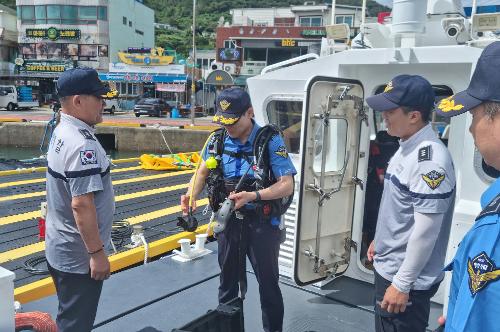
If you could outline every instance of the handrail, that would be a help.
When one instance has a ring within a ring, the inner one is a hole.
[[[304,61],[310,61],[319,58],[319,55],[318,55],[314,53],[310,53],[300,56],[287,60],[283,61],[267,66],[261,71],[261,75],[290,65]]]

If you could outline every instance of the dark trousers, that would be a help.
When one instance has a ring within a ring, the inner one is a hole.
[[[380,305],[384,297],[386,289],[391,285],[391,282],[385,279],[375,271],[375,322],[376,332],[423,332],[427,329],[430,310],[430,300],[438,290],[440,283],[436,283],[428,290],[411,290],[409,294],[408,304],[406,308],[405,312],[396,314],[394,313],[389,313],[385,310],[381,309]]]
[[[93,326],[103,283],[103,281],[97,281],[91,278],[90,274],[81,274],[69,273],[57,270],[47,264],[56,288],[57,296],[59,301],[58,312],[56,321],[59,332],[90,332]]]
[[[281,232],[278,227],[263,223],[258,223],[256,215],[248,215],[243,221],[234,217],[229,221],[225,230],[217,236],[218,242],[218,259],[221,270],[219,292],[219,303],[224,303],[238,297],[239,280],[242,284],[242,294],[246,293],[246,255],[249,258],[258,281],[262,314],[263,327],[266,332],[282,331],[284,309],[282,296],[279,286],[278,258]]]

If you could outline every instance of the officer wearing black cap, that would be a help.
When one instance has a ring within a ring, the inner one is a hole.
[[[259,286],[264,331],[282,331],[282,327],[284,308],[279,283],[278,258],[281,232],[279,214],[268,218],[258,211],[261,202],[270,202],[293,194],[293,175],[297,174],[289,157],[282,137],[278,134],[271,136],[264,150],[269,170],[273,179],[270,186],[261,189],[256,187],[256,183],[260,183],[267,175],[260,172],[260,166],[256,162],[254,142],[259,139],[260,126],[253,121],[253,110],[249,96],[244,90],[237,88],[229,88],[221,92],[216,101],[218,109],[212,121],[223,126],[218,139],[209,138],[202,154],[202,162],[197,173],[196,181],[191,181],[187,194],[181,197],[182,211],[187,215],[189,196],[193,195],[193,202],[207,183],[212,209],[216,210],[227,195],[235,204],[235,211],[224,230],[217,235],[218,243],[218,259],[221,270],[219,292],[219,303],[225,303],[237,297],[239,283],[242,299],[246,291],[246,279],[245,264],[247,255],[254,269]],[[245,176],[243,188],[235,194],[234,185]],[[222,188],[212,188],[222,179]],[[217,149],[221,142],[223,147],[220,156]],[[220,180],[217,171],[216,162],[220,168]],[[215,197],[223,194],[220,200]]]
[[[442,268],[445,258],[452,216],[455,191],[455,177],[451,156],[430,125],[429,118],[434,105],[434,92],[429,82],[421,76],[413,75],[398,75],[387,84],[383,93],[367,98],[367,103],[374,111],[381,112],[389,134],[400,138],[400,147],[390,161],[385,176],[383,193],[380,205],[375,237],[367,253],[368,259],[373,262],[375,270],[375,331],[424,332],[427,326],[430,307],[430,299],[436,292],[444,276]]]
[[[436,109],[437,113],[444,117],[451,117],[468,112],[473,116],[469,130],[474,138],[474,143],[484,159],[485,163],[496,170],[496,178],[482,195],[481,200],[482,211],[477,217],[473,226],[465,236],[458,247],[455,257],[446,269],[453,271],[450,289],[445,331],[450,332],[472,332],[499,331],[500,285],[500,180],[498,176],[500,168],[500,78],[497,73],[500,66],[500,42],[494,42],[484,49],[478,61],[469,85],[467,89],[441,101]]]
[[[104,279],[110,276],[110,265],[107,254],[111,241],[112,218],[114,213],[114,195],[110,175],[110,163],[104,150],[94,135],[94,125],[102,121],[103,101],[102,96],[109,92],[109,88],[103,85],[94,69],[88,68],[75,68],[63,72],[56,83],[62,107],[60,122],[54,131],[48,148],[47,189],[47,208],[45,250],[49,270],[55,285],[59,302],[59,307],[56,321],[59,331],[90,331],[92,328]]]

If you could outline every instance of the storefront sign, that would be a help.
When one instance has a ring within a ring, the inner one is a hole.
[[[73,61],[61,61],[39,60],[24,60],[24,64],[20,68],[20,72],[63,72],[66,70],[74,67]]]
[[[118,52],[118,57],[122,63],[133,65],[168,65],[172,63],[174,59],[174,56],[164,55],[140,54],[131,54],[123,52]]]
[[[130,73],[137,72],[144,73],[167,74],[185,74],[185,65],[173,65],[173,64],[162,66],[155,66],[135,65],[131,65],[123,63],[109,63],[109,72],[119,72]]]
[[[81,31],[78,29],[58,29],[54,27],[51,27],[47,29],[26,29],[26,37],[35,38],[49,39],[54,41],[58,39],[69,39],[76,40],[80,39],[81,35]]]
[[[219,60],[222,61],[235,61],[240,60],[241,56],[241,51],[235,48],[220,48],[219,51]]]
[[[187,75],[176,75],[160,74],[138,73],[99,73],[99,78],[104,81],[124,82],[139,83],[185,83],[187,79]]]
[[[301,35],[305,37],[326,37],[326,31],[324,30],[303,30],[302,32],[301,30]]]
[[[128,47],[128,53],[143,54],[150,54],[151,52],[151,48],[140,47]]]
[[[297,42],[293,39],[282,39],[279,43],[278,41],[278,46],[285,47],[295,47],[297,46]]]
[[[156,89],[157,91],[174,92],[184,92],[186,89],[186,85],[183,83],[179,84],[173,83],[157,83],[156,85]]]

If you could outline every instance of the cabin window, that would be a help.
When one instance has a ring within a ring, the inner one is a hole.
[[[302,118],[302,101],[292,100],[273,100],[267,104],[266,110],[269,122],[277,126],[282,130],[286,146],[289,152],[295,154],[299,153]]]
[[[319,124],[315,126],[314,145],[314,161],[313,168],[314,172],[319,174],[321,171],[322,161],[325,157],[325,172],[337,172],[342,170],[345,162],[347,141],[347,121],[344,119],[329,119],[328,124],[327,131],[325,132],[322,120],[315,120]]]

